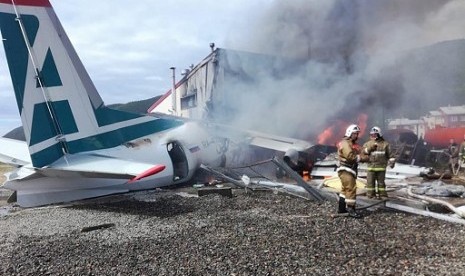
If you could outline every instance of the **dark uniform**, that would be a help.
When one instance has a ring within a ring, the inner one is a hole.
[[[464,141],[460,144],[459,153],[459,166],[458,170],[460,170],[461,166],[461,165],[465,163],[465,135],[464,137]]]
[[[446,152],[449,156],[449,168],[453,174],[457,168],[458,171],[459,151],[460,151],[458,146],[454,139],[451,139],[448,147]]]

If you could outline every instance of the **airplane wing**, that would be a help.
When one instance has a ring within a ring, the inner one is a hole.
[[[267,134],[259,133],[254,131],[250,131],[247,133],[251,136],[250,144],[256,146],[283,152],[285,152],[290,149],[294,149],[298,151],[302,151],[307,149],[311,147],[312,145],[306,141],[287,137],[283,137]]]
[[[284,152],[290,149],[294,149],[298,151],[303,151],[308,149],[314,145],[304,140],[281,136],[255,131],[247,130],[215,122],[210,122],[188,118],[161,113],[155,112],[149,114],[149,115],[161,118],[182,120],[186,122],[193,121],[199,122],[204,124],[212,129],[213,133],[217,133],[218,136],[227,137],[234,141],[241,141],[246,144],[266,149]]]

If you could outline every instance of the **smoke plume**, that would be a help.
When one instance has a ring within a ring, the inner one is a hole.
[[[271,7],[264,10],[259,24],[251,29],[243,41],[236,41],[235,48],[282,57],[287,62],[274,62],[268,70],[249,72],[258,77],[253,81],[234,84],[231,89],[239,91],[249,91],[243,96],[236,96],[234,104],[240,111],[233,122],[241,126],[315,141],[318,134],[337,121],[344,120],[349,124],[355,122],[360,114],[368,114],[369,127],[374,124],[387,128],[386,119],[405,117],[416,119],[441,106],[464,104],[465,84],[463,78],[465,63],[462,58],[465,51],[464,35],[465,31],[465,2],[457,0],[326,0],[295,0],[291,1],[275,1]]]

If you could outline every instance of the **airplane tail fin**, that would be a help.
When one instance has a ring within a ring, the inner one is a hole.
[[[15,94],[32,162],[35,167],[42,167],[52,163],[67,154],[113,147],[154,132],[160,131],[182,124],[178,121],[161,119],[109,109],[102,100],[72,45],[48,0],[0,0],[0,24],[7,61],[9,67]]]

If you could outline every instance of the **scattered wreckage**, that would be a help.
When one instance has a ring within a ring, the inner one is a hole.
[[[386,179],[404,179],[409,177],[420,176],[433,177],[435,172],[433,168],[422,167],[418,166],[405,164],[396,162],[393,168],[387,166],[386,175]],[[323,178],[332,176],[336,175],[336,171],[338,162],[335,154],[330,154],[326,159],[319,161],[315,162],[312,168],[311,175],[312,177]],[[366,163],[360,163],[358,168],[358,172],[360,177],[366,177],[367,171],[367,167]]]
[[[357,203],[360,209],[374,210],[379,208],[402,211],[418,215],[427,216],[455,223],[465,224],[465,186],[444,183],[442,179],[426,182],[432,175],[436,175],[433,169],[400,163],[396,163],[395,167],[387,175],[386,183],[389,196],[388,200],[370,199],[364,196],[366,181],[363,177],[367,173],[364,167],[359,168],[360,174],[357,180]],[[267,189],[314,201],[329,200],[336,201],[337,195],[341,188],[341,184],[335,170],[335,164],[333,160],[322,160],[314,163],[309,179],[306,179],[306,174],[295,170],[298,166],[293,165],[289,166],[289,154],[284,154],[284,157],[276,157],[249,165],[235,168],[213,168],[206,166],[201,167],[219,179],[247,190],[256,190]],[[342,216],[336,213],[333,217]]]
[[[424,154],[426,149],[421,147],[422,142],[411,136],[393,144],[398,161],[393,168],[387,168],[386,183],[390,198],[384,201],[365,198],[366,173],[367,169],[366,164],[361,163],[358,169],[359,174],[357,180],[358,193],[357,204],[362,209],[370,209],[379,208],[392,209],[419,215],[428,216],[456,223],[465,224],[465,212],[461,211],[465,208],[460,206],[465,205],[465,186],[448,184],[442,181],[453,177],[465,183],[465,179],[457,177],[446,171],[440,174],[431,167],[416,165],[414,164],[428,164],[420,161],[419,154]],[[270,189],[276,192],[281,192],[312,200],[336,200],[341,188],[341,184],[336,172],[337,166],[336,147],[317,144],[300,151],[291,149],[284,152],[274,152],[276,155],[260,161],[256,160],[244,166],[228,166],[221,168],[201,167],[218,178],[247,190],[262,189]]]

